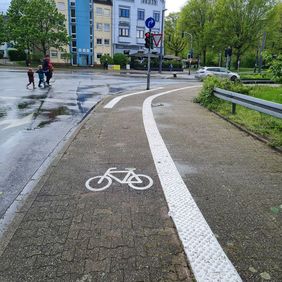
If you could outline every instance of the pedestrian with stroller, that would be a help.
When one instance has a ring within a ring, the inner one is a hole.
[[[38,87],[41,88],[41,84],[43,84],[44,89],[45,88],[44,73],[44,72],[41,65],[40,66],[39,64],[38,69],[36,72],[38,75],[39,80]]]
[[[27,89],[29,89],[29,85],[33,84],[33,89],[35,89],[34,77],[34,73],[32,69],[33,68],[29,68],[27,73],[28,75],[28,80],[29,82],[26,86]]]

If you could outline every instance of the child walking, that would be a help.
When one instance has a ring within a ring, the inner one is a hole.
[[[40,88],[41,87],[41,83],[43,83],[43,87],[45,88],[44,73],[44,72],[41,65],[39,65],[38,68],[39,69],[35,72],[38,73],[39,81],[38,87]]]
[[[26,87],[28,90],[29,88],[27,87],[31,84],[33,84],[33,89],[35,89],[34,77],[34,73],[32,69],[30,68],[29,67],[27,74],[28,74],[28,78],[29,82]]]

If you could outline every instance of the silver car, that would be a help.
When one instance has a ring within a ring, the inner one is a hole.
[[[240,78],[239,74],[235,73],[230,71],[225,68],[217,67],[203,67],[196,72],[195,77],[196,78],[200,80],[202,80],[207,77],[210,76],[218,76],[229,79],[233,81],[239,80]]]

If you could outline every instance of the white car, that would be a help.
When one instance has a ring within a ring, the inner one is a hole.
[[[196,72],[195,77],[196,78],[200,80],[202,80],[207,77],[210,76],[218,76],[229,79],[233,81],[239,80],[240,78],[239,74],[230,71],[225,68],[217,67],[203,67]]]

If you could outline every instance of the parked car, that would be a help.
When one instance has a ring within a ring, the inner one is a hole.
[[[217,67],[203,67],[197,71],[195,77],[200,80],[202,80],[207,77],[210,76],[219,76],[225,78],[227,78],[233,81],[239,80],[240,78],[239,74],[230,71],[225,68]]]

